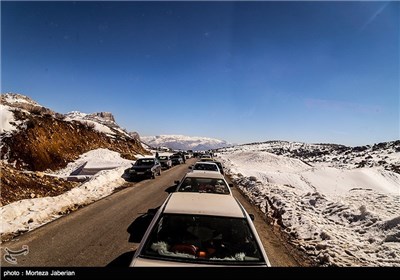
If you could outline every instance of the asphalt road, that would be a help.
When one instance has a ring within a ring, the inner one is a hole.
[[[155,180],[146,180],[134,183],[127,182],[123,189],[109,196],[69,214],[37,229],[19,236],[13,240],[2,244],[1,257],[2,266],[69,267],[89,267],[124,266],[128,265],[139,243],[130,242],[132,226],[138,226],[132,223],[149,209],[159,207],[168,195],[166,189],[174,185],[174,180],[180,180],[188,170],[188,166],[197,160],[191,159],[184,164],[162,172],[161,176],[157,176]],[[238,197],[249,213],[255,214],[255,225],[268,255],[273,266],[302,266],[295,254],[279,236],[275,234],[272,227],[265,222],[260,214],[252,205],[247,202],[237,190],[233,187],[234,195]],[[17,256],[17,265],[11,265],[3,260],[4,247],[15,251],[23,249],[23,245],[29,246],[29,254]]]

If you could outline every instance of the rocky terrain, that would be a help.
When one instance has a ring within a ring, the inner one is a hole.
[[[134,160],[136,155],[150,153],[142,147],[138,133],[130,134],[116,123],[113,114],[106,112],[88,114],[73,112],[64,115],[42,106],[25,95],[9,93],[0,96],[2,130],[0,135],[1,165],[2,174],[1,179],[1,206],[20,199],[36,197],[57,195],[74,187],[77,183],[70,182],[47,175],[48,172],[52,172],[65,167],[70,162],[75,160],[82,154],[94,149],[103,148],[118,152],[126,159]]]

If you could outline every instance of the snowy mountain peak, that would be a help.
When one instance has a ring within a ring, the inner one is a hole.
[[[110,112],[100,112],[92,114],[93,115],[103,119],[110,122],[115,122],[115,119],[112,113]]]
[[[231,144],[226,141],[213,138],[205,137],[192,136],[178,135],[159,135],[157,136],[141,136],[141,140],[148,145],[154,147],[167,147],[176,150],[192,150],[197,151],[214,149],[231,146]]]
[[[37,106],[42,106],[30,98],[24,95],[16,93],[6,93],[1,95],[1,101],[9,105],[15,105],[19,103],[23,103],[32,105]]]
[[[16,93],[6,93],[0,95],[0,103],[3,105],[10,106],[10,107],[18,109],[27,111],[31,113],[38,114],[47,114],[55,116],[53,115],[57,114],[53,111],[41,105],[30,98],[24,95]]]
[[[69,113],[65,114],[65,117],[68,117],[72,119],[77,118],[82,118],[82,119],[88,115],[88,114],[80,112],[81,111],[70,111],[72,112],[67,112]]]
[[[89,120],[99,122],[105,124],[105,123],[110,124],[116,124],[115,119],[112,113],[110,112],[97,112],[89,114],[80,112],[81,111],[72,111],[66,114],[65,113],[65,117],[76,120]]]

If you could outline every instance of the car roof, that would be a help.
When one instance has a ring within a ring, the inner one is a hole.
[[[203,178],[220,179],[225,179],[223,175],[220,173],[213,171],[205,171],[201,173],[197,172],[190,172],[185,175],[185,178],[189,178],[193,177],[198,178]]]
[[[221,196],[213,194],[205,193],[189,193],[177,192],[170,195],[165,207],[164,213],[179,214],[204,215],[231,217],[244,218],[245,215],[241,207],[233,196]]]
[[[216,165],[216,163],[208,161],[199,161],[195,163],[195,165],[198,164],[215,165]]]
[[[201,157],[200,162],[212,162],[215,161],[211,158],[202,158]]]

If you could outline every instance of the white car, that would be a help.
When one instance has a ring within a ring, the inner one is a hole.
[[[256,266],[267,267],[271,265],[251,219],[249,215],[241,204],[232,196],[218,196],[213,194],[185,193],[176,192],[169,195],[165,202],[158,210],[144,235],[138,248],[135,253],[130,265],[134,267],[153,266],[234,266],[254,267]]]
[[[178,185],[175,191],[178,192],[185,192],[208,193],[232,195],[230,188],[233,184],[228,184],[223,175],[218,172],[201,172],[203,173],[195,172],[188,172],[181,181],[174,182]]]
[[[208,162],[196,162],[191,168],[193,173],[194,172],[203,172],[208,171],[221,173],[219,168],[217,164],[216,163]]]

